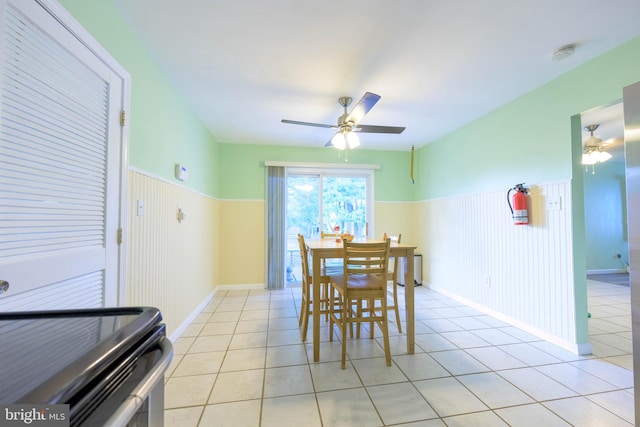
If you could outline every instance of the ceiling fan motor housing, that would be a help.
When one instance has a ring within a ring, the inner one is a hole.
[[[340,105],[345,108],[349,106],[351,104],[352,100],[352,98],[351,97],[343,96],[344,97],[340,97],[339,100],[338,99]],[[346,115],[346,110],[345,113]]]

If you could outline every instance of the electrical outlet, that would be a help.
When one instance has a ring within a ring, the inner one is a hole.
[[[546,210],[549,211],[559,211],[562,209],[561,202],[561,197],[559,196],[550,196],[546,198]]]
[[[486,276],[485,279],[484,283],[486,287],[491,287],[491,276]]]

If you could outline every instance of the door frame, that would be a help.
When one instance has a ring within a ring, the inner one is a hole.
[[[628,236],[629,250],[629,271],[631,299],[632,337],[632,353],[634,377],[634,396],[635,422],[637,426],[640,422],[640,377],[638,373],[640,369],[640,260],[640,211],[640,198],[638,194],[640,187],[640,176],[637,172],[640,168],[640,132],[638,132],[640,105],[640,81],[623,87],[623,94],[625,137],[624,145],[625,149],[625,158]]]

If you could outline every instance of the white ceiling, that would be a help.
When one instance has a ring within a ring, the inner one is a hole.
[[[407,126],[402,135],[360,134],[363,148],[402,150],[425,145],[639,34],[640,1],[636,0],[322,0],[112,0],[125,19],[172,82],[219,142],[321,147],[332,137],[333,130],[280,123],[282,119],[334,124],[342,111],[336,99],[343,95],[354,97],[354,104],[367,90],[383,96],[361,123],[372,125]],[[561,61],[550,60],[553,50],[570,43],[577,44],[575,55]]]

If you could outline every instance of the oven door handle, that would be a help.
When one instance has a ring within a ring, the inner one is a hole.
[[[164,374],[168,368],[172,358],[173,352],[173,347],[169,338],[165,338],[160,341],[161,357],[156,363],[153,369],[149,371],[136,387],[116,410],[103,426],[108,427],[125,426],[135,415],[138,410],[149,396],[156,385],[164,380]]]

